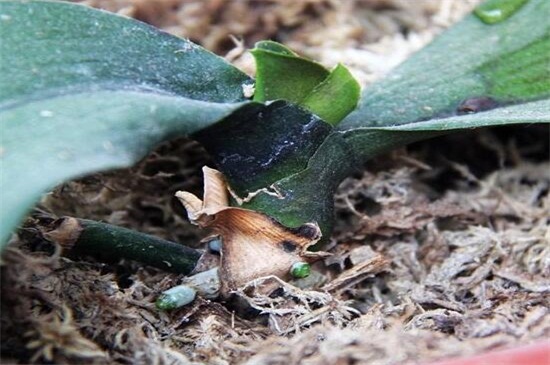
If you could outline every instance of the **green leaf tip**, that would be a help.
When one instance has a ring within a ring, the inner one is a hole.
[[[295,52],[280,43],[268,40],[264,40],[266,41],[261,41],[256,43],[255,45],[255,49],[260,50],[266,51],[270,51],[281,55],[285,55],[295,57],[299,57]]]
[[[302,262],[296,262],[298,263],[293,264],[290,271],[291,275],[295,278],[303,278],[308,277],[311,273],[311,267],[308,263]]]
[[[256,79],[254,101],[264,102],[272,100],[283,99],[297,104],[302,100],[319,84],[328,76],[329,72],[322,65],[304,58],[300,57],[282,45],[269,41],[264,41],[256,44],[255,48],[251,50],[256,62]]]
[[[180,308],[190,303],[195,299],[196,295],[196,290],[186,285],[180,285],[169,289],[165,291],[160,295],[155,304],[158,310],[171,310],[175,309]]]
[[[358,83],[347,68],[343,64],[338,64],[331,72],[325,80],[312,90],[312,91],[300,104],[332,125],[336,125],[352,111],[356,108],[360,95],[360,87]]]
[[[264,102],[272,100],[282,99],[299,105],[320,117],[326,122],[335,126],[355,108],[360,96],[360,86],[346,67],[339,63],[331,72],[315,61],[301,57],[286,47],[276,42],[270,41],[263,41],[257,43],[251,52],[256,61],[256,79],[254,101]]]

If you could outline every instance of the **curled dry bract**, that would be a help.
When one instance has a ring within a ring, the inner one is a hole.
[[[204,196],[203,200],[188,192],[177,191],[176,196],[183,204],[192,223],[211,230],[213,234],[219,235],[222,239],[220,274],[222,296],[226,296],[236,289],[257,278],[273,275],[283,279],[288,279],[290,268],[297,262],[312,262],[328,255],[322,252],[308,252],[307,248],[317,242],[321,237],[319,226],[315,223],[308,223],[296,228],[288,228],[265,214],[242,208],[229,206],[229,193],[227,184],[222,174],[218,171],[205,166],[203,170],[204,178]]]

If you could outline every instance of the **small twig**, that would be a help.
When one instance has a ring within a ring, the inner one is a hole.
[[[350,269],[345,271],[332,281],[321,288],[329,293],[334,294],[353,286],[369,277],[388,269],[390,262],[381,255],[378,254],[371,259],[357,265]]]
[[[70,217],[63,217],[56,221],[53,228],[43,235],[48,239],[57,243],[65,249],[74,253],[109,259],[117,259],[124,258],[133,260],[165,270],[182,274],[188,274],[194,269],[201,255],[197,250],[153,236],[132,230],[100,222]]]

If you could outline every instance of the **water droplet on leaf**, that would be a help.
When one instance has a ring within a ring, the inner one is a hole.
[[[505,20],[511,16],[521,8],[528,0],[487,0],[481,4],[474,10],[474,14],[479,18],[486,24],[495,24],[501,22]]]

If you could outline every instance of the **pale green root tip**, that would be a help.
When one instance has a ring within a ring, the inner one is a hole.
[[[298,262],[294,264],[293,264],[290,271],[291,275],[296,278],[304,278],[309,276],[311,272],[311,268],[309,264],[304,262]]]
[[[156,307],[160,310],[171,310],[175,309],[180,308],[190,303],[195,299],[196,295],[196,290],[186,285],[180,285],[169,289],[163,292],[159,297],[156,302]]]

